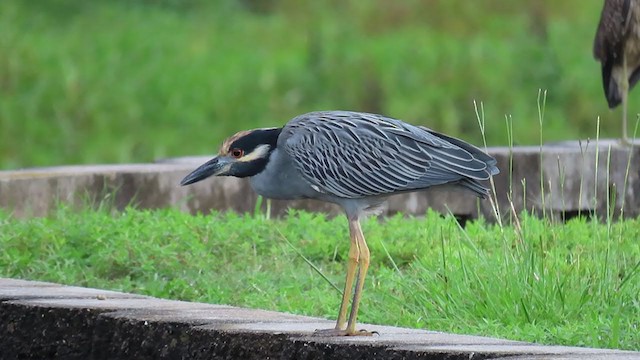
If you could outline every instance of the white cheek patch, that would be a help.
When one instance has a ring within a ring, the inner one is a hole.
[[[238,161],[243,162],[249,162],[257,159],[264,158],[266,157],[269,151],[270,147],[268,144],[263,144],[258,146],[253,150],[253,151],[238,159]]]

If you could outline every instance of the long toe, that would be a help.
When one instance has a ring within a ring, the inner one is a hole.
[[[313,336],[324,337],[344,336],[348,335],[346,330],[345,330],[333,328],[331,329],[318,329],[314,331]]]
[[[375,331],[368,331],[364,329],[359,329],[361,330],[356,330],[355,332],[345,334],[348,336],[368,336],[379,335],[379,333]]]
[[[313,336],[324,337],[347,336],[368,336],[379,335],[379,333],[375,331],[368,331],[363,329],[350,332],[346,330],[337,329],[319,329],[314,332]]]

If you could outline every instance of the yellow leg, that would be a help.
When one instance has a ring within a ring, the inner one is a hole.
[[[353,284],[357,267],[359,260],[358,242],[353,232],[350,227],[350,246],[348,258],[346,280],[338,317],[335,329],[338,330],[343,330],[346,322],[346,316],[349,299],[352,292]]]
[[[364,331],[356,331],[356,322],[359,305],[366,275],[370,261],[370,253],[360,226],[358,218],[355,220],[350,220],[349,224],[351,233],[354,233],[356,238],[359,252],[359,265],[358,276],[354,293],[350,315],[346,331],[347,335],[371,335],[372,333]]]
[[[364,238],[358,219],[349,219],[350,240],[351,240],[344,291],[337,321],[334,329],[320,330],[316,330],[315,334],[319,336],[341,336],[348,335],[353,336],[357,335],[368,336],[374,334],[363,330],[357,331],[355,330],[357,314],[362,291],[367,270],[369,266],[370,257],[370,253]],[[352,291],[354,280],[356,281],[348,324],[346,320],[346,316],[348,304]],[[358,270],[358,275],[357,280],[355,279],[356,270]],[[348,328],[344,329],[346,322]]]

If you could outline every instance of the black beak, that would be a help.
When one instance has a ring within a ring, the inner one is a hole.
[[[195,183],[202,180],[212,176],[220,174],[223,169],[228,162],[223,158],[215,157],[202,165],[185,177],[179,184],[183,186]]]

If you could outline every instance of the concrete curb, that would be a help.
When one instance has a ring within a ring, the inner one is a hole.
[[[0,278],[0,350],[2,359],[30,359],[53,358],[76,359],[111,359],[120,358],[155,359],[412,359],[640,359],[639,352],[559,346],[546,346],[484,337],[448,334],[421,330],[372,325],[362,325],[369,330],[379,331],[380,336],[347,338],[339,337],[312,337],[314,329],[332,327],[334,322],[322,319],[268,311],[199,303],[166,300],[132,294],[30,281]]]

